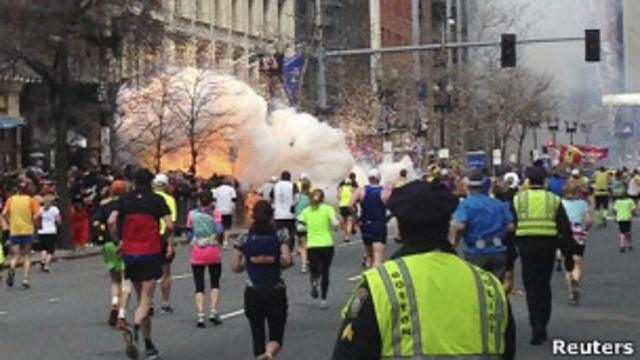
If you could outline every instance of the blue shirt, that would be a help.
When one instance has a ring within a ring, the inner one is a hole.
[[[565,179],[559,176],[552,176],[548,178],[548,190],[554,194],[560,197],[562,197],[565,184]]]
[[[273,288],[285,285],[281,277],[280,256],[280,247],[285,241],[285,237],[274,229],[274,230],[266,232],[258,232],[251,230],[249,232],[242,234],[236,242],[235,248],[242,252],[245,258],[246,269],[249,278],[248,285],[254,288]],[[250,259],[255,256],[271,256],[277,259],[274,264],[253,264]]]
[[[513,223],[514,220],[507,204],[499,201],[483,194],[472,194],[459,204],[454,216],[457,224],[465,224],[466,228],[463,237],[465,245],[465,252],[474,255],[490,254],[507,251],[507,247],[503,244],[500,246],[493,246],[493,239],[498,238],[504,241],[508,225]],[[485,240],[486,246],[483,250],[476,247],[478,240]]]

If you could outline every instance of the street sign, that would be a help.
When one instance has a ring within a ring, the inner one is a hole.
[[[448,159],[449,157],[449,150],[446,148],[438,150],[438,158],[441,159]]]
[[[494,149],[492,152],[493,165],[496,166],[502,165],[502,154],[500,149]]]
[[[466,166],[468,170],[474,168],[480,171],[484,170],[486,167],[486,155],[484,151],[477,151],[473,152],[466,152]]]
[[[383,144],[383,163],[387,163],[388,164],[393,163],[393,143],[390,141],[384,141]]]

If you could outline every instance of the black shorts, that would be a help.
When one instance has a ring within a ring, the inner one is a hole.
[[[233,215],[222,215],[222,221],[223,227],[225,231],[230,230],[233,224]]]
[[[345,219],[353,216],[353,212],[351,208],[349,207],[340,207],[340,213],[341,217]]]
[[[288,311],[288,301],[285,288],[271,288],[259,289],[247,287],[244,294],[245,316],[249,319],[253,341],[253,348],[255,357],[265,352],[265,344],[267,340],[283,345],[283,342]],[[265,331],[265,321],[268,329],[268,335]]]
[[[205,287],[205,269],[208,269],[210,280],[210,285],[211,289],[220,289],[219,283],[221,275],[221,264],[201,265],[195,265],[191,264],[195,287],[197,293],[204,293]]]
[[[619,221],[618,223],[619,229],[621,234],[626,234],[631,232],[631,221]]]
[[[597,210],[604,209],[608,209],[609,207],[609,196],[607,195],[596,195],[595,198],[595,209]]]
[[[53,255],[55,253],[55,249],[57,240],[57,234],[42,234],[38,235],[39,245],[37,246],[37,250],[45,251],[48,253]]]
[[[125,278],[130,280],[135,283],[140,282],[152,281],[157,280],[161,278],[163,273],[162,270],[163,260],[150,260],[142,261],[138,261],[126,262],[125,267]]]
[[[586,246],[583,244],[577,244],[575,247],[575,255],[577,255],[583,257],[585,252]]]
[[[368,246],[372,246],[375,243],[381,243],[384,245],[386,245],[387,241],[387,234],[384,234],[379,237],[367,238],[363,237],[362,240],[364,245],[370,247]]]

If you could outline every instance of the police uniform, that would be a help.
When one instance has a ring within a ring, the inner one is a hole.
[[[553,271],[556,249],[560,248],[564,255],[567,270],[571,271],[573,267],[572,255],[575,252],[571,226],[563,206],[559,197],[545,190],[543,186],[536,186],[532,185],[530,189],[519,194],[514,199],[514,208],[516,215],[516,242],[522,262],[522,273],[529,312],[529,318],[533,333],[532,344],[538,345],[547,340],[546,328],[551,316],[551,294],[550,281]],[[527,174],[532,183],[538,184],[543,183],[547,173],[543,168],[534,166],[527,170]]]
[[[426,359],[448,357],[476,359],[512,359],[515,352],[515,329],[507,298],[498,279],[494,276],[457,257],[447,238],[450,217],[457,205],[457,199],[441,185],[416,181],[394,191],[389,200],[389,208],[398,219],[403,231],[402,248],[380,267],[365,271],[361,283],[343,310],[343,319],[333,356],[333,360],[354,359]]]

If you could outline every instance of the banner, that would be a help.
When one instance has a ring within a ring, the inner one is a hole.
[[[484,151],[478,151],[474,152],[466,152],[466,165],[467,169],[476,169],[482,172],[486,167],[486,155]]]
[[[597,163],[608,159],[608,155],[609,149],[605,147],[585,146],[574,146],[570,145],[568,146],[564,145],[560,147],[559,156],[559,162],[569,165],[580,165],[582,162],[587,161],[593,163]]]
[[[296,54],[291,57],[284,60],[282,72],[284,89],[291,104],[297,103],[298,98],[299,84],[301,72],[303,64],[303,58],[301,54]]]

